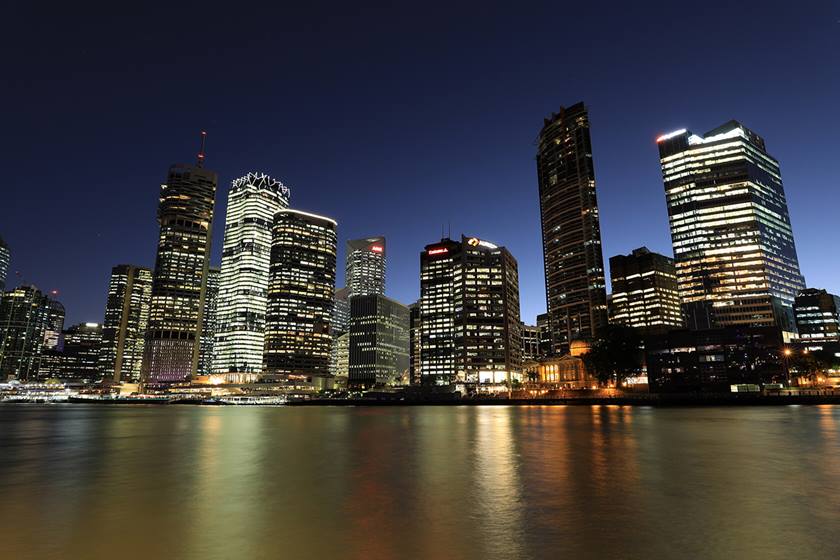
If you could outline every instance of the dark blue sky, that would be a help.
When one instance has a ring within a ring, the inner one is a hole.
[[[683,126],[700,134],[734,117],[760,134],[781,164],[801,267],[808,285],[840,292],[838,234],[840,125],[840,4],[833,2],[757,2],[745,7],[732,2],[668,2],[508,3],[404,3],[404,7],[318,3],[260,8],[230,1],[218,8],[207,2],[176,8],[66,5],[4,8],[3,46],[0,233],[12,247],[12,270],[43,289],[59,289],[71,322],[102,320],[109,270],[117,262],[153,266],[157,232],[155,212],[159,187],[171,163],[194,160],[200,129],[208,129],[207,167],[220,172],[212,263],[219,264],[226,195],[231,180],[250,170],[266,171],[291,187],[293,207],[334,217],[339,223],[341,263],[345,239],[384,233],[389,243],[388,294],[406,303],[418,298],[419,250],[440,237],[441,226],[506,245],[519,260],[523,319],[530,322],[545,308],[534,143],[545,115],[582,99],[589,105],[605,258],[641,246],[672,254],[655,136]]]

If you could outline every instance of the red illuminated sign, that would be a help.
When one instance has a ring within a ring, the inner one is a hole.
[[[383,252],[383,247],[381,246],[373,246],[369,249],[374,252],[381,253]]]
[[[429,250],[427,253],[429,255],[435,255],[448,253],[448,249],[444,247],[440,247],[442,248],[437,248]]]

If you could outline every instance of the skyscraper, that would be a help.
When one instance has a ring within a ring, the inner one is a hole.
[[[426,246],[420,257],[421,277],[420,319],[421,323],[420,366],[422,383],[443,385],[458,381],[468,383],[501,382],[521,373],[521,349],[518,268],[515,259],[506,249],[484,240],[462,237],[461,242],[448,239]]]
[[[207,272],[206,291],[203,310],[199,357],[197,375],[210,375],[212,371],[212,365],[215,354],[215,335],[217,327],[217,303],[219,290],[220,272],[219,267],[209,267]]]
[[[403,375],[407,373],[409,365],[409,311],[407,307],[396,301],[379,294],[355,295],[350,299],[351,315],[349,338],[348,387],[363,388],[402,384]]]
[[[217,373],[257,373],[262,371],[265,323],[271,252],[272,226],[274,214],[288,207],[290,192],[281,182],[263,173],[252,172],[233,181],[228,198],[217,312],[217,324],[213,370]]]
[[[2,297],[2,292],[5,291],[5,285],[9,269],[11,256],[9,247],[0,236],[0,297]]]
[[[791,310],[795,295],[805,287],[800,271],[778,162],[767,153],[763,139],[736,121],[730,121],[700,137],[684,129],[657,138],[663,177],[681,302],[690,328],[702,328],[744,325],[761,326],[774,325],[789,333],[794,330]]]
[[[97,382],[102,376],[100,366],[100,351],[102,340],[102,325],[95,323],[81,323],[70,327],[64,331],[64,345],[60,360],[60,379],[87,382]]]
[[[274,216],[265,339],[263,374],[276,378],[316,378],[329,376],[331,345],[330,323],[334,297],[336,270],[336,222],[328,218],[286,208]]]
[[[217,176],[215,172],[203,169],[204,152],[203,145],[196,165],[177,164],[170,167],[166,184],[161,186],[158,219],[160,230],[151,299],[149,325],[142,366],[144,381],[152,383],[170,383],[188,379],[195,374],[198,366],[211,238],[211,232]]]
[[[338,336],[349,331],[350,318],[349,287],[345,287],[335,290],[331,327],[334,336]]]
[[[612,290],[612,297],[610,307],[610,322],[642,330],[646,335],[682,327],[683,323],[673,259],[664,255],[650,252],[645,246],[632,251],[630,255],[617,255],[610,258],[610,271]]]
[[[534,361],[539,360],[542,356],[540,352],[540,329],[538,326],[530,325],[520,322],[520,330],[522,342],[522,358],[523,362],[528,361]]]
[[[102,342],[100,356],[100,367],[103,378],[110,379],[117,383],[123,382],[136,383],[140,381],[142,361],[146,332],[148,328],[149,313],[152,285],[152,271],[147,268],[131,265],[118,265],[112,268],[102,332]]]
[[[559,111],[546,118],[538,139],[537,168],[539,190],[547,306],[551,336],[551,353],[556,354],[568,353],[571,340],[590,339],[607,323],[607,313],[605,281],[588,112],[582,102]]]
[[[386,257],[386,242],[383,236],[347,241],[346,272],[346,285],[350,291],[349,296],[376,294],[384,295],[385,291]]]
[[[0,300],[0,379],[12,376],[25,381],[35,381],[38,377],[40,360],[44,346],[44,338],[49,310],[50,299],[34,286],[22,286],[13,290],[5,292]]]

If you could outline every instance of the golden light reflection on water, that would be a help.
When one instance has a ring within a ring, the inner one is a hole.
[[[186,558],[347,558],[373,560],[396,558],[695,558],[840,557],[840,546],[824,532],[840,523],[840,408],[802,407],[662,409],[618,407],[213,408],[73,406],[69,407],[0,407],[0,558]]]

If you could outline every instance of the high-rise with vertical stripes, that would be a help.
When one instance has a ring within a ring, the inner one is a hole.
[[[142,360],[148,323],[152,284],[152,271],[147,268],[130,265],[118,265],[112,268],[102,332],[102,340],[100,358],[100,369],[104,378],[119,382],[135,383],[140,381]]]
[[[144,381],[151,384],[170,383],[188,380],[197,373],[211,242],[211,231],[218,174],[203,168],[204,153],[203,146],[196,165],[177,164],[170,167],[166,184],[161,186],[158,213],[160,229],[151,298],[149,324],[142,367]]]
[[[213,368],[214,373],[258,373],[262,371],[266,310],[271,256],[272,226],[275,214],[289,206],[290,191],[283,183],[263,173],[252,172],[233,181],[228,197],[219,291],[217,305],[215,348]]]
[[[606,288],[588,111],[583,103],[579,102],[546,118],[538,139],[537,163],[548,319],[551,336],[551,354],[568,354],[571,341],[577,339],[592,339],[607,323]]]
[[[763,138],[734,119],[700,136],[683,129],[663,135],[657,139],[666,197],[680,299],[689,328],[740,326],[776,326],[787,332],[794,332],[792,307],[796,294],[806,286],[800,270],[778,161],[767,153]]]

